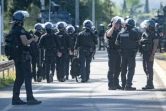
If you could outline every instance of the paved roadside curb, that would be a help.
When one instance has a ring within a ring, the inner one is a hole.
[[[154,60],[154,67],[153,67],[156,72],[164,85],[166,88],[166,71],[158,64],[156,60]]]

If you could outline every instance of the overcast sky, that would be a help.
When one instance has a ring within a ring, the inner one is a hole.
[[[166,0],[149,0],[149,6],[150,10],[154,9],[158,9],[160,6],[160,2],[164,3],[163,4],[164,7],[166,4]],[[122,2],[125,0],[113,0],[111,1],[115,2],[118,6],[124,3]],[[140,0],[144,5],[145,3],[145,1],[147,0]]]

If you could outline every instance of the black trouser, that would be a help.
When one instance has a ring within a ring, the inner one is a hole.
[[[30,100],[34,99],[32,91],[32,76],[31,69],[30,60],[21,59],[20,61],[20,59],[16,59],[14,60],[15,64],[16,72],[16,77],[13,88],[13,96],[12,100],[19,100],[20,90],[23,83],[25,80],[25,86],[26,90],[27,100]]]
[[[49,80],[50,69],[51,70],[51,74],[54,75],[55,69],[56,58],[56,54],[55,50],[49,49],[48,51],[46,48],[45,55],[45,70],[47,82],[51,82]]]
[[[69,75],[69,67],[70,59],[69,55],[67,55],[66,60],[66,77],[70,76]]]
[[[66,53],[62,53],[62,56],[61,57],[57,57],[56,64],[57,76],[58,80],[63,79],[66,74],[67,62],[68,64],[67,59],[68,54]]]
[[[51,73],[54,77],[55,67],[55,62],[56,56],[46,56],[45,59],[45,70],[47,82],[51,82],[49,80],[50,69],[51,71]]]
[[[38,49],[37,63],[37,68],[38,66],[37,73],[37,77],[42,77],[43,76],[42,73],[43,75],[42,68],[44,55],[44,49]]]
[[[146,73],[147,77],[147,85],[151,85],[149,86],[153,85],[153,61],[149,61],[151,54],[147,53],[143,53],[143,64],[144,72]]]
[[[104,38],[103,37],[99,37],[99,50],[101,50],[102,46],[104,51],[105,49],[104,42]]]
[[[121,73],[122,85],[123,89],[125,86],[131,87],[132,86],[132,82],[135,71],[135,54],[137,53],[131,50],[125,50],[127,51],[122,51],[121,54],[121,62],[122,60],[121,65]],[[127,75],[127,80],[126,77],[126,73]]]
[[[37,60],[37,55],[32,55],[32,63],[31,61],[32,65],[32,74],[35,81],[36,81],[36,76],[37,76],[36,72]]]
[[[114,50],[109,48],[107,48],[108,54],[108,60],[109,58],[108,64],[109,68],[108,75],[107,75],[109,83],[108,81],[108,87],[115,86],[119,86],[119,77],[121,69],[120,67],[121,59],[120,54],[115,48]]]
[[[84,50],[80,50],[79,53],[79,57],[81,68],[81,79],[84,80],[88,80],[90,75],[90,65],[92,58],[92,52],[91,52],[87,50],[88,51]]]

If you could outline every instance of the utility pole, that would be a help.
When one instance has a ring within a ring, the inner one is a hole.
[[[51,13],[51,0],[49,0],[49,22],[51,22],[51,17],[50,19]]]
[[[4,14],[4,0],[0,0],[0,22],[1,26],[0,33],[0,62],[2,60],[1,57],[1,53],[2,43],[4,43],[4,31],[3,33],[4,29],[4,16],[3,18]]]
[[[92,0],[92,20],[94,26],[95,24],[95,0]]]
[[[41,10],[45,10],[45,0],[40,0],[41,4]]]
[[[79,0],[75,0],[75,26],[78,25],[79,25]]]

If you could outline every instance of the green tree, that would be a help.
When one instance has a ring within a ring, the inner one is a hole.
[[[140,0],[126,0],[127,10],[127,12],[125,13],[121,12],[120,15],[124,16],[128,16],[127,15],[131,17],[138,16],[136,15],[140,13],[140,9],[143,5]],[[122,5],[123,7],[123,4]],[[123,9],[122,8],[122,10],[123,10]]]
[[[115,5],[112,1],[108,0],[104,0],[102,4],[103,18],[104,21],[108,23],[110,22],[112,17],[114,16],[113,7],[115,7]]]

